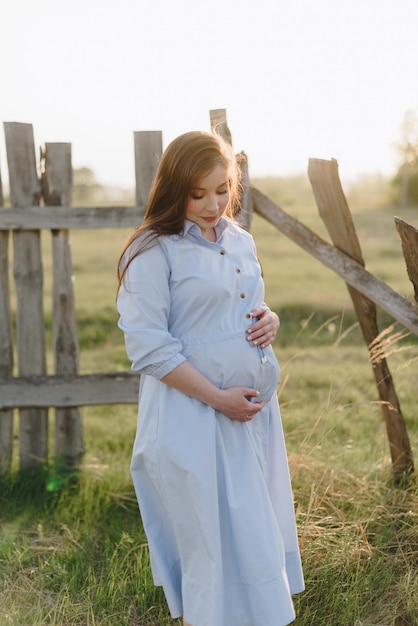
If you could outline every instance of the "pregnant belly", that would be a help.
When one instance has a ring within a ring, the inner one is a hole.
[[[278,362],[271,347],[264,349],[262,355],[257,347],[250,344],[243,335],[207,343],[196,343],[183,340],[183,353],[194,366],[218,387],[222,389],[239,386],[243,386],[255,389],[260,392],[259,400],[269,401],[276,390],[278,384],[280,371]]]

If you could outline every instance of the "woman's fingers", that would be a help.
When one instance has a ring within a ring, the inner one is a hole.
[[[255,345],[259,345],[263,348],[271,344],[274,340],[280,325],[280,321],[277,314],[267,309],[256,308],[252,313],[254,317],[260,318],[247,330],[247,340]]]
[[[258,402],[257,399],[259,392],[253,389],[243,387],[245,388],[230,388],[222,391],[223,403],[217,408],[224,414],[231,419],[243,422],[252,419],[263,407],[265,403],[263,402]]]

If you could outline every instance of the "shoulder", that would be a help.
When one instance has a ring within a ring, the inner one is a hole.
[[[245,243],[251,246],[254,246],[254,241],[253,236],[236,222],[231,220],[225,220],[226,224],[224,231],[224,236],[229,237],[234,240],[238,240],[241,244]]]
[[[148,257],[157,255],[166,254],[168,250],[179,236],[177,235],[157,235],[149,231],[145,233],[142,233],[131,242],[125,253],[127,258],[134,258],[143,256]]]
[[[247,237],[251,239],[252,237],[250,233],[240,226],[239,222],[231,218],[223,217],[220,224],[223,231],[229,232],[238,235],[242,235],[243,237]]]
[[[170,266],[170,256],[166,241],[170,237],[154,236],[148,233],[142,233],[132,241],[126,250],[121,261],[121,268],[127,265],[127,276],[137,275],[137,273],[146,271],[147,274],[155,274],[159,271]]]

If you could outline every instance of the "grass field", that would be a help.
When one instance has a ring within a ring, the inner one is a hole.
[[[415,483],[403,488],[392,485],[389,450],[368,356],[343,281],[256,216],[253,228],[266,283],[266,301],[281,315],[282,325],[275,346],[282,370],[279,391],[293,483],[295,504],[307,590],[296,598],[297,626],[416,626],[418,622],[418,490]],[[86,625],[93,626],[167,626],[179,623],[170,619],[161,590],[152,585],[147,548],[128,469],[136,420],[136,406],[83,408],[86,452],[80,472],[59,490],[49,489],[52,467],[46,467],[37,474],[23,475],[16,471],[0,479],[0,626]],[[122,337],[116,327],[115,298],[115,264],[127,232],[83,231],[71,233],[82,373],[128,369]],[[412,300],[412,292],[393,222],[394,209],[359,206],[353,212],[368,269]],[[388,360],[413,447],[417,449],[418,433],[416,386],[418,372],[417,337],[403,336],[403,329],[385,315],[380,315],[381,329],[387,329]],[[290,199],[283,207],[323,236],[325,232],[312,202],[306,201],[303,210]],[[50,341],[50,279],[45,283],[45,307],[48,337]],[[50,275],[49,234],[44,232],[45,270]],[[399,216],[417,226],[416,210],[409,209]]]

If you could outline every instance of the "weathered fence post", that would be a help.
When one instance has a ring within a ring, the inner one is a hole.
[[[250,186],[250,181],[247,155],[242,151],[239,156],[240,157],[241,177],[242,192],[241,199],[241,209],[236,218],[238,222],[245,230],[250,231],[254,208],[253,203]]]
[[[53,290],[53,346],[55,375],[69,375],[78,374],[79,364],[79,350],[77,334],[74,295],[72,280],[72,264],[68,229],[52,230]],[[72,178],[71,143],[46,143],[43,154],[42,186],[45,204],[56,206],[70,206],[72,199]],[[80,462],[84,452],[83,429],[81,412],[78,407],[57,407],[55,411],[55,460],[59,468],[72,468]]]
[[[219,135],[232,146],[232,135],[227,123],[227,118],[226,109],[213,109],[209,111],[210,118],[210,122],[211,130]]]
[[[157,168],[162,154],[162,131],[136,131],[134,134],[135,175],[136,183],[136,206],[146,206],[151,185],[156,173]]]
[[[374,374],[381,403],[382,412],[384,416],[392,460],[394,476],[398,477],[413,472],[414,468],[412,452],[405,422],[403,418],[390,371],[386,359],[382,355],[377,359],[373,358],[379,338],[375,303],[347,283],[348,289],[365,339],[369,349]],[[359,242],[348,206],[341,185],[338,173],[338,163],[334,160],[310,159],[308,173],[320,214],[336,247],[364,266],[364,262]]]
[[[0,231],[0,376],[8,377],[12,375],[13,365],[13,344],[10,303],[9,286],[9,262],[8,258],[9,240],[9,231]],[[6,472],[10,469],[12,456],[13,442],[13,410],[8,409],[4,410],[0,410],[0,472]],[[0,171],[0,211],[4,204],[1,176]]]
[[[14,251],[14,276],[16,288],[17,308],[16,326],[17,330],[17,346],[18,368],[20,376],[39,375],[46,375],[46,365],[43,306],[43,277],[39,230],[20,230],[13,233]],[[24,209],[26,207],[39,204],[40,194],[40,183],[37,172],[32,124],[4,123],[11,201],[13,207]],[[47,457],[48,449],[48,409],[22,409],[20,413],[19,426],[19,452],[21,469],[29,469],[41,465]]]
[[[395,222],[397,230],[401,239],[402,248],[409,278],[413,284],[415,299],[418,304],[418,230],[411,225],[396,217]]]
[[[236,220],[245,230],[250,231],[251,223],[253,215],[253,204],[250,186],[248,163],[247,155],[242,151],[237,157],[241,170],[241,185],[242,189],[241,196],[241,209],[236,215]],[[226,141],[232,146],[232,135],[227,123],[227,116],[226,109],[214,109],[210,111],[210,124],[212,132],[216,132]]]

